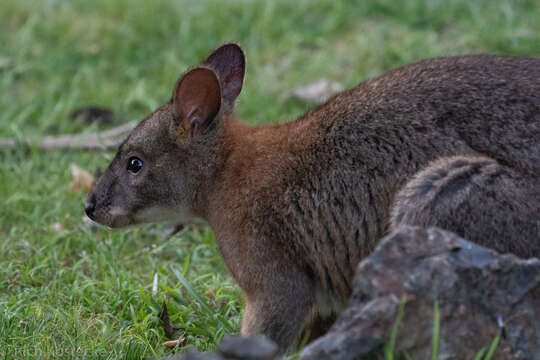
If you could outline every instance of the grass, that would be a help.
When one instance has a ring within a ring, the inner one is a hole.
[[[440,314],[439,309],[438,302],[436,299],[434,303],[433,316],[433,320],[434,324],[433,328],[432,345],[432,354],[431,359],[433,360],[437,360],[438,358],[438,354],[440,335]]]
[[[403,295],[400,303],[396,317],[388,335],[388,338],[383,347],[384,360],[404,359],[408,360],[412,360],[411,356],[405,351],[397,351],[396,345],[398,334],[398,330],[402,323],[403,317],[405,313],[405,308],[407,300],[406,295]],[[433,325],[431,349],[431,360],[437,360],[439,357],[439,348],[441,324],[439,306],[438,300],[435,300],[433,307]],[[480,349],[475,355],[474,360],[491,360],[497,348],[502,332],[502,327],[500,332],[493,340],[488,348],[485,347]]]
[[[396,341],[399,327],[403,318],[404,314],[404,310],[406,302],[406,297],[407,296],[403,295],[398,309],[398,313],[395,320],[393,324],[390,332],[388,341],[384,345],[384,356],[385,360],[394,360],[396,355]]]
[[[0,10],[0,137],[17,137],[96,130],[99,126],[68,120],[69,112],[79,106],[96,105],[114,109],[119,122],[141,118],[169,98],[176,77],[223,41],[240,41],[248,56],[247,80],[237,105],[237,114],[248,122],[258,124],[292,119],[305,111],[308,105],[280,99],[282,94],[296,86],[323,77],[351,86],[386,70],[425,57],[482,52],[540,56],[540,5],[537,1],[483,0],[340,1],[330,0],[269,1],[107,0],[2,0]],[[157,317],[163,301],[167,302],[171,319],[191,346],[204,350],[214,348],[223,334],[238,331],[242,306],[240,292],[228,274],[209,230],[185,231],[166,241],[160,226],[144,226],[118,231],[88,229],[81,221],[84,194],[69,191],[71,161],[91,170],[106,166],[113,154],[53,151],[47,153],[31,149],[0,153],[0,356],[4,358],[125,358],[158,357],[171,352],[160,344],[166,340]],[[151,289],[157,273],[157,292]],[[56,222],[62,225],[60,230],[51,228]]]

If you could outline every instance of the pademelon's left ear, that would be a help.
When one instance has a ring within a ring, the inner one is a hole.
[[[175,87],[172,100],[177,122],[176,137],[181,136],[187,130],[192,138],[205,132],[216,117],[220,109],[221,103],[221,93],[219,81],[215,72],[211,69],[203,67],[197,67],[186,72],[178,81]]]
[[[229,106],[233,105],[242,88],[245,70],[245,58],[244,53],[240,46],[234,43],[228,43],[221,46],[215,50],[204,60],[202,64],[212,68],[216,73],[220,81],[223,101]]]

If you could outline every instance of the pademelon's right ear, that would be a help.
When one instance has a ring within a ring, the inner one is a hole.
[[[233,105],[242,88],[245,70],[245,58],[244,53],[240,46],[234,43],[228,43],[221,46],[215,50],[204,60],[202,64],[211,68],[215,71],[220,81],[223,101],[230,106]]]
[[[197,67],[186,72],[178,81],[173,92],[172,103],[175,116],[176,130],[176,138],[182,137],[188,134],[193,138],[205,133],[218,114],[221,104],[221,91],[219,81],[216,74],[212,69],[201,67]]]

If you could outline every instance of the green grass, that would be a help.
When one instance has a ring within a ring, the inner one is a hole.
[[[400,326],[405,333],[408,329],[403,329],[402,323],[403,317],[405,314],[405,308],[407,301],[407,296],[403,294],[396,317],[388,334],[387,333],[388,338],[383,347],[384,360],[393,360],[398,359],[413,360],[407,351],[397,351],[396,346],[398,335],[398,331]],[[431,348],[431,360],[437,360],[439,357],[439,343],[441,339],[441,333],[440,335],[441,326],[439,306],[438,300],[435,300],[433,307],[433,324]],[[474,360],[490,360],[496,351],[502,331],[502,328],[501,331],[493,340],[489,346],[489,348],[485,347],[481,348],[475,355]]]
[[[256,1],[114,0],[1,0],[0,9],[0,137],[16,137],[96,130],[96,125],[89,126],[66,119],[69,112],[78,106],[97,105],[112,108],[119,116],[118,122],[141,118],[169,97],[176,77],[222,42],[240,41],[248,56],[246,84],[236,106],[238,115],[250,123],[268,123],[296,118],[307,109],[306,105],[280,99],[282,94],[294,87],[323,77],[351,86],[388,69],[422,58],[444,55],[483,52],[540,56],[540,4],[536,1],[482,0],[380,1],[292,0]],[[211,350],[224,333],[239,330],[242,303],[240,292],[228,274],[209,230],[186,231],[166,241],[159,226],[145,226],[119,231],[89,229],[81,223],[83,194],[69,192],[69,165],[72,161],[89,170],[106,166],[113,154],[56,151],[44,152],[33,149],[0,153],[0,356],[7,358],[53,358],[60,357],[121,358],[155,357],[171,352],[160,344],[166,340],[157,317],[162,302],[167,300],[171,319],[192,346]],[[152,293],[154,274],[158,274],[158,292]],[[51,230],[51,225],[58,222],[64,226],[62,231]]]

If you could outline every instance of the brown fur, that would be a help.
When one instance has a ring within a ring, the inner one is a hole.
[[[302,331],[338,314],[351,292],[351,283],[356,264],[372,250],[381,236],[400,223],[441,226],[479,243],[523,256],[540,255],[540,59],[479,55],[424,60],[389,72],[340,94],[295,121],[267,126],[249,126],[235,119],[231,109],[243,81],[244,57],[237,45],[228,44],[214,51],[202,65],[215,71],[223,103],[217,115],[201,119],[208,129],[191,138],[177,129],[185,117],[175,108],[193,100],[186,95],[173,99],[144,120],[120,148],[117,156],[89,196],[90,214],[97,221],[112,226],[164,219],[176,220],[180,217],[203,217],[214,231],[221,253],[231,273],[245,293],[246,305],[242,327],[243,335],[261,332],[278,342],[282,349],[292,349]],[[127,174],[125,163],[134,154],[144,159],[145,167],[138,175]],[[126,210],[112,217],[110,209],[116,207]],[[209,108],[202,106],[199,113],[210,114]],[[207,99],[202,103],[215,104],[216,99]],[[215,88],[211,78],[205,87]],[[193,93],[213,93],[204,89]]]

